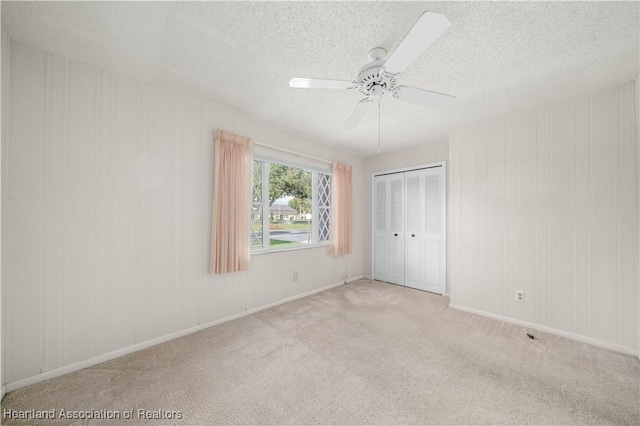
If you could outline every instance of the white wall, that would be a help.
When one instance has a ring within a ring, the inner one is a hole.
[[[364,182],[365,193],[365,209],[366,213],[363,222],[365,226],[364,237],[364,270],[366,276],[372,277],[372,266],[371,261],[372,247],[371,236],[372,204],[372,173],[414,166],[447,161],[449,148],[447,139],[443,139],[437,141],[427,142],[415,147],[377,155],[365,158],[364,163],[364,174],[362,178]]]
[[[635,122],[634,81],[559,102],[509,114],[454,130],[450,135],[450,273],[451,305],[478,312],[535,324],[549,329],[563,332],[580,339],[635,354],[638,349],[638,172]],[[525,303],[515,303],[515,289],[525,290]]]
[[[2,204],[3,282],[6,292],[6,383],[10,383],[81,362],[153,339],[233,315],[344,280],[345,258],[330,258],[327,247],[252,256],[251,271],[220,276],[208,275],[213,181],[213,132],[216,127],[248,136],[261,142],[354,166],[354,217],[366,216],[362,159],[270,126],[248,116],[209,103],[168,92],[16,42],[10,42],[8,114],[2,120],[9,125],[8,139],[2,143]],[[363,275],[362,246],[356,243],[348,265],[350,278]],[[356,220],[353,240],[362,242],[364,226]],[[299,272],[299,282],[293,282],[293,272]]]

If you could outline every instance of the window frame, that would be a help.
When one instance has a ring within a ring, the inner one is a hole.
[[[325,170],[303,164],[269,156],[254,154],[252,160],[252,187],[253,185],[253,162],[262,162],[262,168],[261,180],[262,198],[262,246],[250,247],[250,251],[251,255],[298,250],[330,246],[331,242],[331,234],[329,230],[329,239],[319,241],[319,227],[318,184],[319,174],[326,175],[331,179],[332,175],[331,169]],[[312,173],[312,190],[311,188],[312,198],[311,218],[312,224],[312,242],[307,244],[296,244],[292,246],[284,247],[271,248],[270,243],[270,239],[269,220],[271,209],[269,205],[269,175],[271,163],[282,165],[289,167],[301,169],[308,171]],[[328,204],[329,216],[331,213],[331,188],[329,185],[329,204]],[[252,195],[251,206],[257,205],[253,201],[253,189],[251,190]],[[253,227],[253,220],[249,226]]]

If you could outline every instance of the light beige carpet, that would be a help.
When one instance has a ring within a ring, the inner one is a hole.
[[[2,419],[5,424],[135,424],[470,424],[640,424],[640,364],[636,358],[539,332],[535,340],[528,339],[524,328],[447,308],[447,298],[407,288],[384,294],[397,287],[387,284],[359,282],[350,285],[370,292],[361,292],[342,286],[245,317],[81,371],[12,392],[4,399],[2,410],[55,410],[58,418],[61,409],[107,414],[106,410],[121,414],[120,420],[87,420],[23,421]],[[181,412],[181,420],[139,420],[137,409],[150,411],[150,416],[170,416],[172,410]],[[133,421],[124,421],[124,413],[134,409]]]

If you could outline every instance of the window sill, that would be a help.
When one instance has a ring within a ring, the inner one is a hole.
[[[267,254],[272,253],[276,253],[292,251],[305,250],[317,248],[325,248],[330,247],[330,241],[325,243],[316,244],[310,245],[303,245],[292,247],[272,249],[268,249],[252,250],[250,256]]]

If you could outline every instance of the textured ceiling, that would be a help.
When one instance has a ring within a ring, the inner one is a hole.
[[[399,83],[457,96],[455,107],[441,113],[386,97],[381,104],[381,151],[389,151],[445,137],[450,127],[517,108],[534,105],[634,79],[639,69],[639,2],[194,2],[2,2],[2,26],[11,38],[160,87],[182,91],[247,113],[331,145],[365,156],[378,152],[378,108],[371,108],[356,129],[342,130],[343,124],[362,96],[356,91],[291,89],[287,86],[291,76],[353,80],[371,48],[381,46],[391,53],[424,11],[443,12],[452,23],[448,31],[398,77]]]

